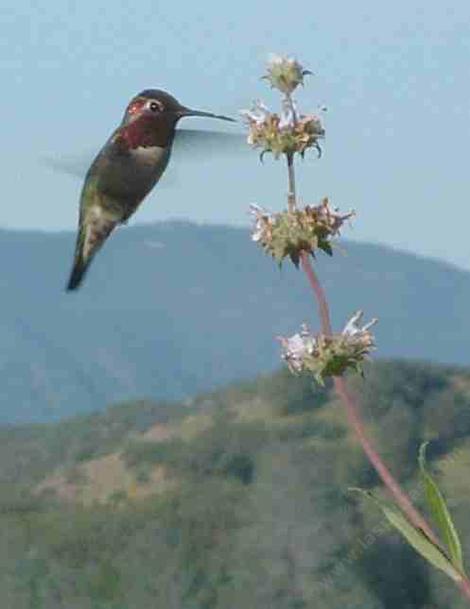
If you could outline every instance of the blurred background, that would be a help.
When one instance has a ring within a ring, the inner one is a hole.
[[[347,489],[358,485],[378,492],[378,481],[352,436],[333,392],[282,370],[276,336],[294,334],[304,321],[317,330],[316,309],[301,274],[288,264],[280,270],[250,242],[248,209],[251,202],[276,210],[284,207],[287,187],[284,167],[243,145],[243,124],[225,125],[193,118],[181,122],[182,128],[225,130],[233,138],[203,137],[180,143],[163,178],[126,227],[116,232],[98,255],[81,290],[71,295],[63,291],[72,260],[81,184],[90,161],[120,121],[129,99],[144,88],[165,88],[187,106],[234,116],[260,97],[274,108],[279,100],[261,79],[269,53],[294,55],[314,73],[297,96],[302,110],[321,113],[327,130],[320,161],[313,153],[297,164],[300,202],[317,203],[324,195],[343,210],[357,210],[332,259],[320,255],[315,262],[331,301],[335,329],[361,307],[367,318],[378,317],[376,356],[361,378],[348,379],[359,398],[367,426],[394,473],[422,504],[415,464],[419,443],[430,439],[429,461],[446,495],[468,556],[470,546],[468,475],[470,464],[470,375],[468,367],[470,288],[468,173],[470,6],[467,2],[310,2],[164,3],[157,0],[98,2],[4,0],[0,9],[1,142],[0,277],[0,598],[4,609],[238,609],[244,607],[279,609],[459,609],[465,607],[451,583],[428,567],[397,535],[376,528],[381,516],[353,498]]]

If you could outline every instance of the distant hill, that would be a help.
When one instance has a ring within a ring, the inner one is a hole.
[[[130,402],[96,413],[54,423],[0,428],[0,584],[3,608],[92,609],[154,608],[231,609],[238,607],[284,609],[430,609],[463,609],[467,606],[450,580],[426,564],[393,530],[384,528],[380,511],[347,490],[354,485],[380,492],[377,478],[345,421],[344,410],[329,387],[317,387],[307,375],[296,377],[284,370],[196,397],[182,403]],[[432,440],[428,448],[429,465],[446,496],[458,529],[467,563],[470,556],[470,534],[468,481],[470,469],[470,370],[413,362],[381,361],[366,366],[365,381],[357,376],[349,380],[359,399],[367,428],[393,472],[422,505],[422,489],[417,474],[417,450],[423,440]]]
[[[71,233],[50,234],[37,232],[0,231],[0,422],[44,421],[102,408],[104,404],[134,398],[181,399],[235,380],[272,370],[279,365],[277,335],[293,333],[304,320],[316,326],[316,311],[303,277],[287,264],[281,271],[249,241],[248,230],[177,222],[170,222],[142,227],[130,227],[116,233],[98,256],[81,291],[75,295],[64,292],[75,236]],[[378,246],[344,242],[332,260],[321,257],[317,261],[333,306],[334,320],[338,327],[357,308],[381,319],[376,332],[380,357],[422,358],[439,362],[463,364],[469,363],[470,325],[470,274],[451,266]]]

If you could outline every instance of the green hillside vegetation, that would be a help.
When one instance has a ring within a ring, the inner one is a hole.
[[[373,534],[369,530],[381,522],[379,514],[346,491],[349,486],[375,487],[377,480],[344,424],[342,409],[328,388],[317,388],[308,377],[292,377],[286,370],[179,404],[137,402],[114,406],[104,412],[51,425],[3,428],[0,435],[0,587],[4,609],[148,609],[156,607],[191,609],[234,609],[239,607],[284,609],[461,608],[458,594],[443,575],[435,573],[392,532]],[[351,381],[361,396],[364,413],[391,467],[418,499],[415,462],[421,440],[434,438],[429,451],[430,462],[446,492],[468,555],[470,548],[469,497],[470,447],[470,372],[461,369],[393,361],[368,366],[365,382],[358,378]]]

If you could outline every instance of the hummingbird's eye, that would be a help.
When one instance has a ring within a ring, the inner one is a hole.
[[[161,104],[155,101],[152,101],[149,105],[149,107],[152,112],[156,112],[160,110],[162,110]]]

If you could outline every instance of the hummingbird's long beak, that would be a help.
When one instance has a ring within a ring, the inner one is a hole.
[[[218,115],[208,112],[190,109],[185,107],[181,107],[178,111],[178,115],[181,117],[188,117],[192,116],[205,117],[219,119],[228,121],[232,122],[236,122],[236,120],[232,118],[222,115]]]

